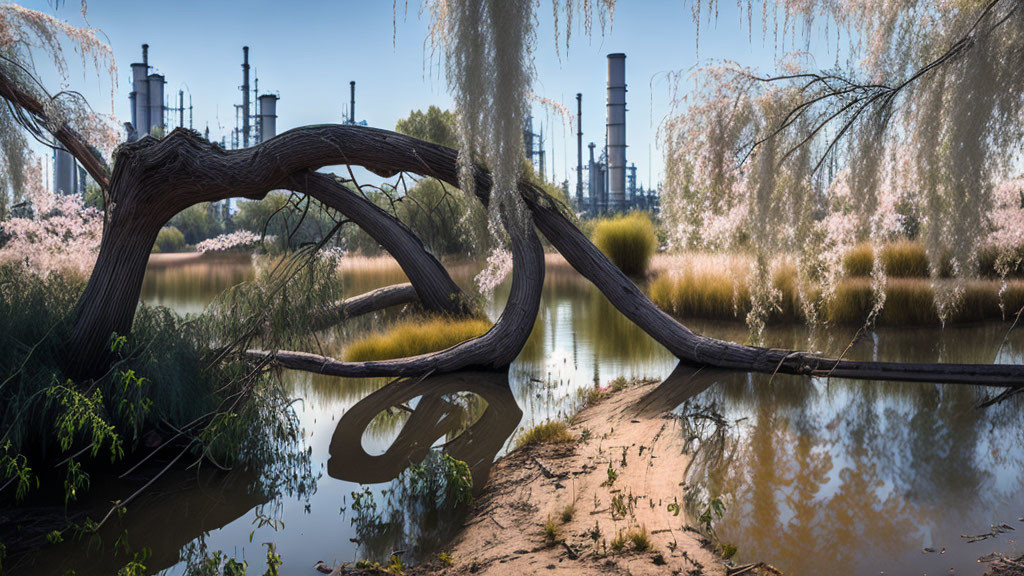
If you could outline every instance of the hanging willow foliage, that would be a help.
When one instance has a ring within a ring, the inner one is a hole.
[[[472,167],[474,162],[481,162],[491,169],[494,185],[489,211],[492,231],[502,229],[497,217],[504,208],[517,224],[529,223],[529,216],[515,189],[523,167],[523,129],[529,114],[530,88],[535,75],[533,60],[536,37],[535,29],[539,0],[428,0],[427,4],[432,17],[431,43],[444,54],[447,79],[456,104],[460,142],[460,180],[462,189],[471,193],[473,188]],[[564,20],[567,51],[574,24],[582,14],[584,31],[589,33],[597,13],[602,29],[614,10],[614,0],[552,0],[556,23]],[[560,41],[556,33],[556,48]]]
[[[965,280],[976,275],[979,249],[990,244],[1014,251],[999,240],[1016,236],[1006,218],[996,217],[993,190],[998,183],[1012,181],[1019,173],[1024,126],[1020,94],[1024,91],[1024,13],[1019,0],[951,2],[946,0],[767,0],[759,4],[739,3],[749,27],[756,9],[761,11],[761,35],[772,40],[778,53],[821,37],[833,38],[849,63],[815,73],[803,55],[779,57],[776,76],[764,76],[730,63],[712,65],[695,73],[697,89],[675,100],[677,107],[662,126],[666,155],[665,210],[675,244],[721,248],[749,242],[759,256],[780,249],[796,255],[806,276],[827,298],[838,279],[841,254],[858,241],[884,242],[896,236],[920,234],[927,246],[940,318],[955,310]],[[717,17],[717,1],[693,3],[697,23]],[[877,312],[884,300],[884,273],[877,261],[874,273]],[[778,211],[788,214],[784,219],[769,218]],[[766,278],[760,265],[755,277]]]

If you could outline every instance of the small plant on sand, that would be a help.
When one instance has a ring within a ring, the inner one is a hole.
[[[443,566],[446,567],[451,567],[454,563],[453,557],[448,553],[442,552],[437,555],[438,562]]]
[[[558,529],[553,520],[549,517],[543,528],[543,533],[545,541],[549,544],[555,543],[558,539]]]
[[[647,214],[638,212],[598,221],[594,229],[593,240],[596,246],[627,275],[640,276],[646,273],[652,256],[657,248],[658,241],[654,226]]]
[[[611,381],[609,386],[612,392],[619,392],[625,389],[628,385],[628,381],[624,376],[620,376],[615,379]]]
[[[596,387],[591,388],[584,388],[578,389],[576,393],[579,404],[583,407],[589,407],[597,404],[604,396],[603,391]]]
[[[618,477],[618,473],[613,467],[609,460],[607,471],[607,477],[606,486],[612,486]]]
[[[563,523],[567,523],[571,521],[575,514],[575,507],[572,503],[562,508],[560,515],[561,520]]]
[[[632,502],[627,501],[622,494],[618,494],[612,498],[611,506],[612,516],[613,518],[625,518],[631,514],[632,506]]]
[[[634,551],[641,552],[650,550],[652,546],[648,532],[645,526],[631,528],[627,531],[620,531],[612,541],[610,545],[613,551],[618,552],[623,551],[628,544]]]
[[[624,533],[620,531],[612,541],[611,540],[610,547],[613,552],[621,552],[625,547],[627,540]]]
[[[720,544],[720,553],[723,559],[728,560],[732,558],[737,553],[738,549],[736,545],[727,543],[722,543],[724,544]]]
[[[628,536],[634,550],[639,551],[645,551],[651,549],[651,544],[648,532],[645,526],[640,526],[642,527],[632,529],[629,533]]]
[[[536,426],[523,432],[517,439],[516,444],[516,448],[534,445],[556,443],[564,443],[573,442],[577,439],[569,432],[565,423],[561,422],[548,422]]]

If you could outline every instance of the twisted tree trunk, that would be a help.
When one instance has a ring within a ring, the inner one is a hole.
[[[343,186],[331,176],[309,172],[311,167],[341,163],[346,160],[344,153],[318,154],[315,149],[324,144],[317,138],[318,128],[303,132],[295,139],[273,139],[257,148],[228,152],[202,139],[197,133],[178,128],[162,140],[147,137],[119,147],[116,167],[108,180],[108,212],[98,258],[86,288],[75,310],[76,322],[65,354],[65,367],[70,375],[84,379],[104,373],[110,360],[109,343],[113,335],[125,335],[130,331],[150,252],[161,227],[175,215],[191,205],[236,197],[260,199],[273,189],[293,187],[297,192],[306,193],[345,215],[392,253],[413,285],[421,304],[430,311],[460,316],[471,311],[466,297],[438,260],[426,250],[418,237],[394,216]]]
[[[78,320],[69,348],[70,365],[83,374],[95,374],[105,366],[106,342],[112,332],[123,334],[130,328],[148,253],[161,224],[188,205],[231,197],[258,197],[317,167],[339,164],[362,166],[382,175],[411,172],[457,185],[457,151],[388,131],[356,126],[311,126],[288,131],[251,149],[223,151],[188,131],[177,129],[160,142],[150,139],[123,146],[111,185],[112,218],[102,243],[99,261],[78,308]],[[621,312],[681,359],[694,364],[757,372],[872,379],[1017,385],[1024,382],[1023,365],[921,364],[840,361],[802,352],[746,346],[697,335],[659,309],[564,216],[554,201],[535,186],[524,182],[519,189],[537,226],[575,269],[594,283]],[[293,367],[343,375],[388,375],[421,373],[431,370],[453,370],[471,366],[494,367],[507,365],[518,353],[536,317],[535,287],[543,275],[542,252],[532,229],[514,238],[514,294],[499,323],[485,336],[428,357],[353,366],[320,357],[284,352],[276,354],[279,362]],[[491,178],[485,170],[477,167],[475,193],[485,205],[489,200]]]

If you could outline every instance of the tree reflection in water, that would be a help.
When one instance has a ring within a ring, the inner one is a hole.
[[[507,373],[463,372],[441,376],[396,381],[372,393],[348,410],[338,423],[331,441],[327,471],[332,478],[364,485],[341,510],[348,515],[357,535],[360,556],[366,560],[383,561],[398,552],[405,563],[429,557],[454,535],[466,513],[471,494],[484,486],[496,455],[519,424],[523,415],[510,389]],[[362,437],[381,418],[394,419],[397,409],[408,413],[397,437],[382,454],[371,455],[363,448]],[[375,492],[365,485],[389,482],[386,488]]]
[[[1019,403],[977,409],[981,394],[972,387],[842,381],[814,381],[735,374],[723,377],[699,399],[726,407],[725,418],[738,423],[728,438],[732,445],[724,462],[696,460],[687,480],[706,494],[725,497],[729,510],[716,527],[723,540],[738,544],[742,560],[767,560],[788,574],[937,573],[983,573],[978,557],[993,551],[1012,552],[1012,542],[1003,538],[967,545],[959,534],[988,531],[988,525],[1015,521],[1024,511],[1021,501],[1024,457],[1015,446],[1020,442]],[[945,549],[944,553],[921,552],[926,548]]]

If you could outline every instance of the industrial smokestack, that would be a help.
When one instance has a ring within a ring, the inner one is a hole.
[[[151,74],[147,77],[148,105],[148,123],[145,132],[150,134],[154,128],[159,126],[161,130],[165,130],[164,119],[164,92],[165,76],[158,74]]]
[[[77,182],[77,168],[75,159],[67,150],[62,147],[58,147],[54,149],[53,167],[54,165],[54,193],[60,195],[67,195],[75,193],[78,189]]]
[[[243,46],[243,82],[242,89],[243,93],[242,112],[242,142],[243,148],[249,147],[250,117],[250,110],[249,59],[249,46]]]
[[[349,116],[350,114],[349,123],[354,125],[356,121],[355,110],[355,93],[356,81],[350,81],[350,107]]]
[[[131,107],[131,121],[134,129],[133,140],[137,139],[147,132],[149,127],[149,116],[148,112],[149,106],[148,83],[148,44],[142,44],[143,55],[142,62],[131,63],[132,77],[132,91],[129,96]]]
[[[577,177],[576,196],[578,209],[582,210],[583,204],[582,147],[582,94],[578,92],[576,96],[578,109],[577,118],[577,128],[578,126],[577,137],[578,140],[577,145]]]
[[[622,211],[625,206],[626,168],[626,107],[625,54],[617,53],[607,55],[608,72],[607,83],[607,116],[606,135],[608,182],[608,208],[614,212]]]
[[[276,104],[278,97],[273,94],[264,94],[259,96],[259,107],[260,111],[259,120],[259,130],[261,142],[268,140],[276,135]]]
[[[605,178],[605,169],[601,162],[597,161],[594,155],[595,145],[592,141],[588,146],[589,147],[590,157],[588,170],[589,174],[589,183],[590,213],[595,214],[603,212],[606,207]]]

